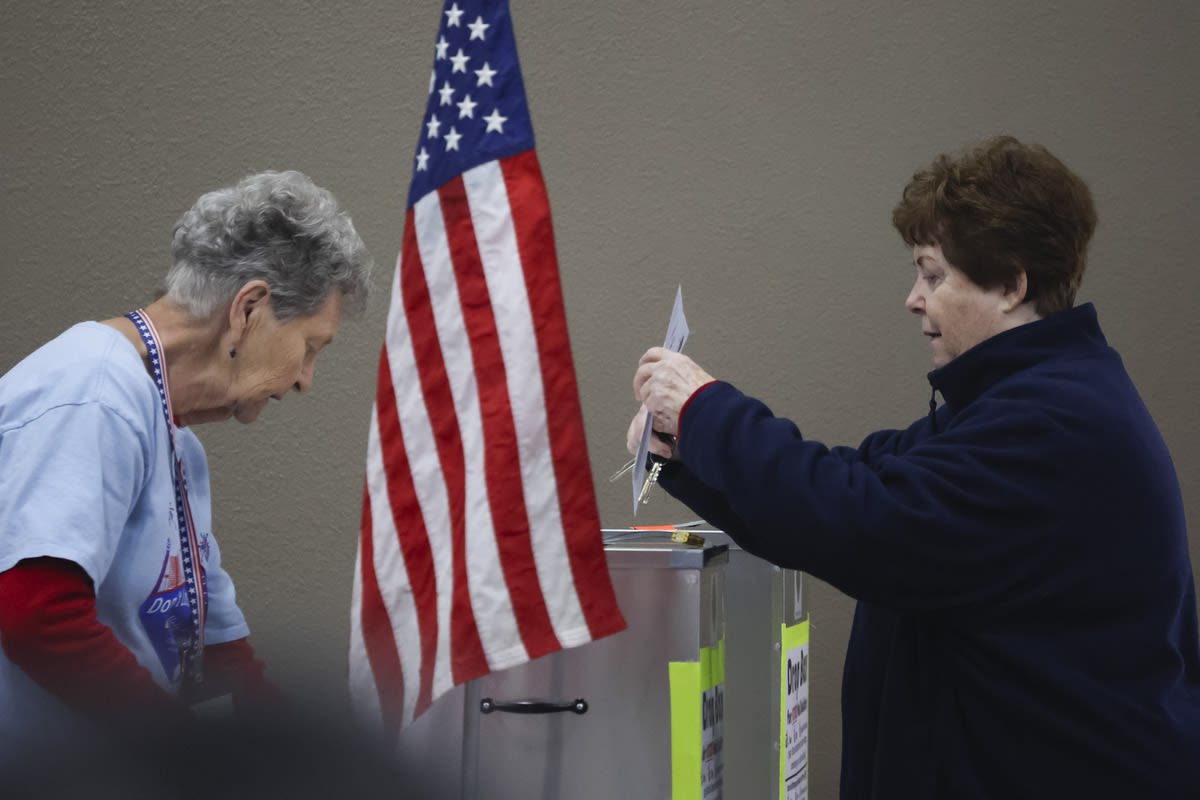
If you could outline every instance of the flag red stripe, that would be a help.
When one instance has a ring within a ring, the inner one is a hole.
[[[398,414],[392,376],[386,345],[381,352],[377,383],[376,410],[383,469],[387,480],[387,491],[398,541],[414,602],[420,638],[420,662],[418,688],[414,713],[419,714],[431,704],[434,671],[439,630],[437,611],[437,583],[428,535],[413,482]]]
[[[366,654],[378,692],[385,730],[397,732],[402,724],[404,705],[404,680],[393,630],[382,596],[374,568],[374,549],[370,499],[367,487],[364,481],[361,527],[361,597],[360,620]]]
[[[464,184],[461,177],[455,177],[438,190],[465,324],[467,329],[478,390],[485,444],[484,463],[495,538],[518,629],[530,659],[561,649],[540,589],[519,465],[512,463],[518,447],[502,352]]]
[[[427,109],[431,130],[417,146],[372,427],[360,563],[355,594],[359,607],[351,642],[351,689],[366,691],[369,709],[380,708],[389,727],[408,723],[447,687],[621,630],[624,625],[607,569],[564,310],[548,204],[532,138],[507,5],[501,0],[479,9],[490,21],[487,36],[466,38],[462,54],[473,62],[505,65],[486,86],[435,58],[433,74],[454,92],[470,90],[497,113],[502,137],[473,124],[454,140],[436,134],[440,100],[432,92]],[[495,146],[530,149],[510,159],[478,163]]]
[[[594,493],[562,295],[549,203],[535,151],[529,151],[501,160],[526,287],[536,331],[550,441],[563,525],[573,578],[592,639],[607,635],[625,628],[611,584],[599,529],[599,516]]]
[[[465,472],[463,446],[452,394],[439,341],[415,230],[414,212],[410,209],[407,213],[402,246],[400,288],[419,379],[443,474],[449,510],[452,559],[451,638],[451,671],[455,685],[488,673],[488,667],[469,594],[465,527],[466,509]]]

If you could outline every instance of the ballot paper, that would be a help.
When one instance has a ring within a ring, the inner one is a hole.
[[[653,428],[652,417],[648,412],[632,472],[632,490],[633,514],[636,516],[646,477],[646,465],[650,438]],[[668,325],[663,347],[674,352],[682,352],[690,332],[684,312],[681,286],[678,286],[674,304]]]

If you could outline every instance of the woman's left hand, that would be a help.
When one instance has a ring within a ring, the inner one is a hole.
[[[634,397],[652,413],[654,429],[673,436],[678,436],[679,415],[683,406],[695,391],[705,384],[712,381],[713,377],[687,356],[657,346],[648,350],[641,358],[633,381]]]

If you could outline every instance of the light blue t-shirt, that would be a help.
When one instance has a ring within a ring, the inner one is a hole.
[[[37,350],[0,378],[0,573],[27,558],[47,556],[73,561],[86,571],[95,586],[98,616],[164,689],[177,691],[181,678],[179,645],[193,630],[181,566],[168,431],[157,392],[135,347],[117,331],[94,321],[74,326]],[[204,640],[210,645],[246,637],[249,632],[211,530],[211,496],[207,460],[200,442],[189,429],[177,433],[207,583],[208,609]],[[0,751],[8,736],[27,737],[41,726],[70,726],[73,714],[0,653]]]

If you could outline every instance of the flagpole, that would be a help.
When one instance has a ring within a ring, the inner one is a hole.
[[[478,800],[479,733],[480,723],[480,689],[478,680],[472,680],[465,683],[463,719],[462,762],[462,787],[461,800]]]

